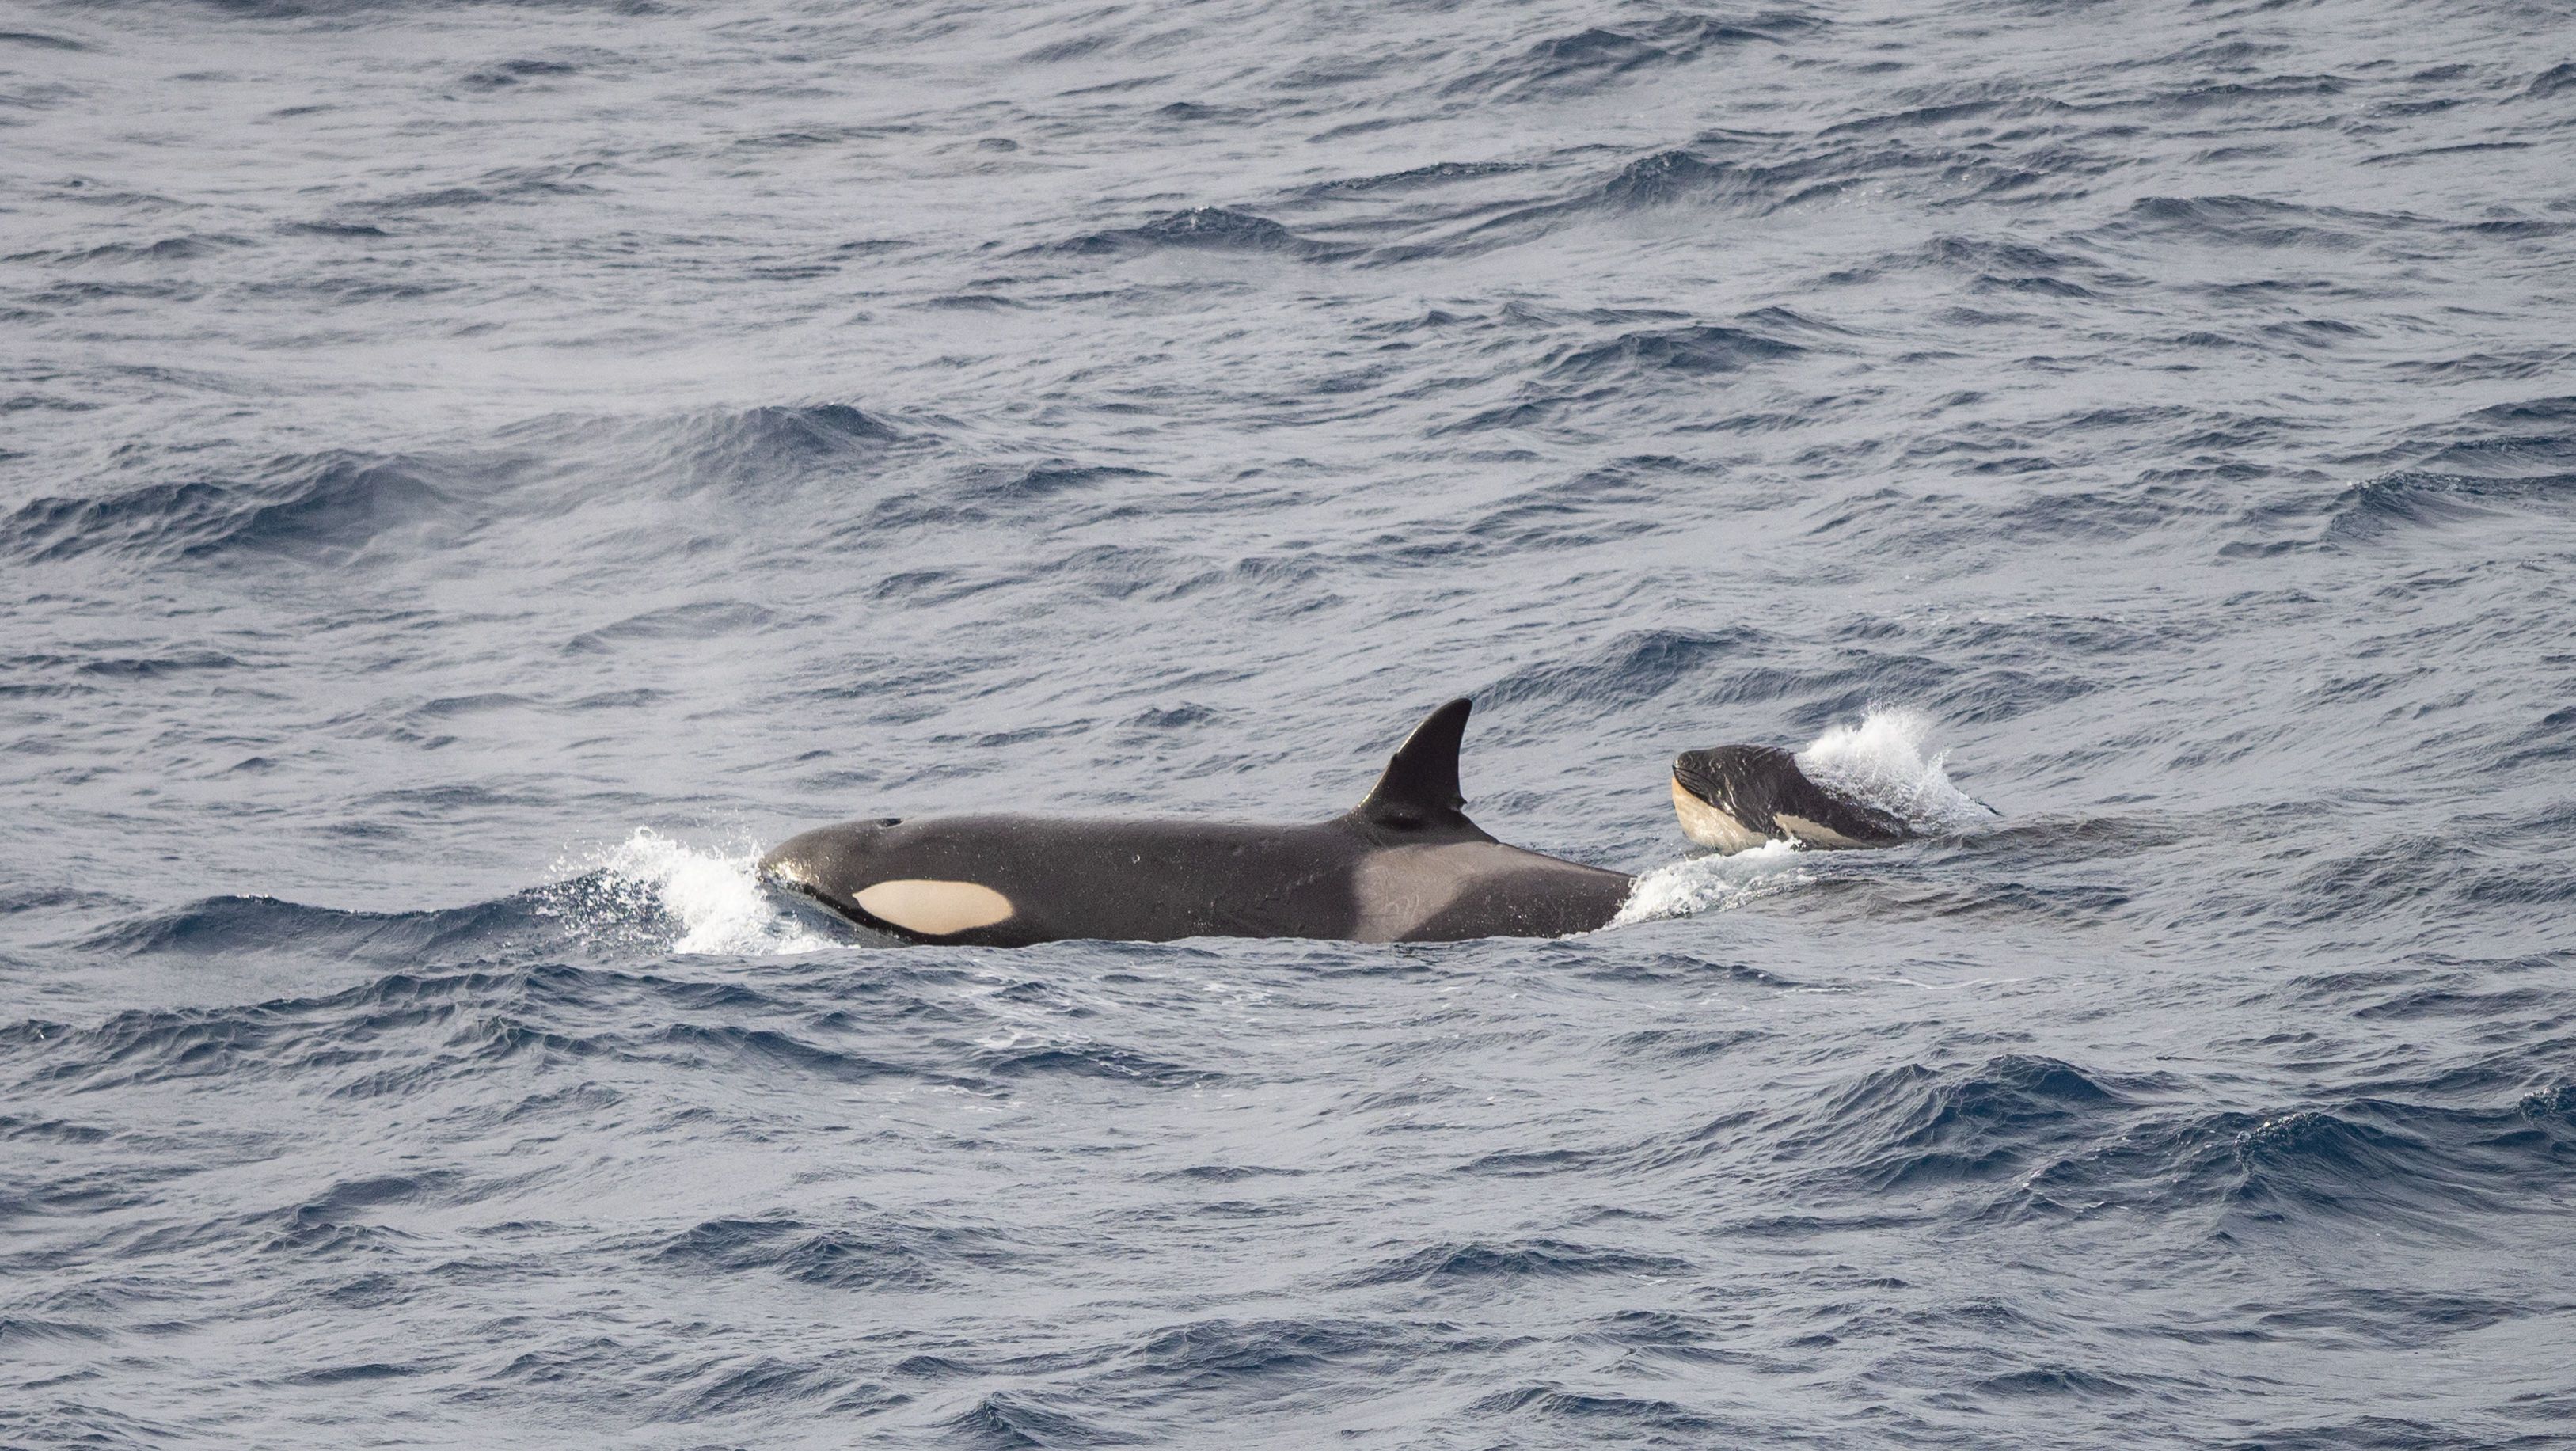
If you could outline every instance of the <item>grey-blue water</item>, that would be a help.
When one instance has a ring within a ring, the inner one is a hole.
[[[12,1445],[2532,1447],[2576,1439],[2576,45],[2561,5],[2243,4],[371,4],[358,0],[0,0],[0,1442]],[[1472,693],[1466,791],[1501,838],[1658,878],[1646,919],[1578,939],[1409,947],[1244,941],[871,951],[764,896],[747,869],[758,846],[848,816],[982,810],[1317,819],[1348,807],[1421,712]],[[1874,741],[1922,745],[2001,819],[1888,851],[1689,861],[1663,783],[1675,751],[1743,740],[1800,746],[1873,718]]]

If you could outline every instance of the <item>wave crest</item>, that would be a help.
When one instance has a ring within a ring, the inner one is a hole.
[[[443,537],[469,526],[444,468],[429,459],[332,452],[277,459],[250,479],[157,483],[96,497],[52,496],[34,499],[0,518],[0,554],[29,562],[59,561],[101,551],[156,562],[241,551],[276,554],[327,564],[347,564],[381,536],[410,527],[424,527]]]

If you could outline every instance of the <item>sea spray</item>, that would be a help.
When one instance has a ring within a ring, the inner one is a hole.
[[[1628,899],[1609,926],[1620,927],[1643,921],[1731,909],[1760,897],[1784,891],[1812,879],[1803,868],[1802,854],[1793,842],[1775,841],[1732,855],[1705,854],[1670,863],[1639,875]]]
[[[1872,706],[1858,725],[1832,725],[1795,757],[1799,768],[1821,787],[1899,816],[1917,834],[1956,832],[1991,820],[1997,813],[1956,789],[1944,770],[1946,752],[1927,752],[1934,726],[1928,714],[1912,708]]]
[[[757,880],[758,846],[740,841],[726,848],[694,847],[647,827],[637,827],[623,843],[557,862],[557,870],[580,873],[553,889],[553,914],[570,922],[586,937],[644,934],[663,941],[669,951],[686,954],[766,955],[809,952],[837,945],[780,910]]]

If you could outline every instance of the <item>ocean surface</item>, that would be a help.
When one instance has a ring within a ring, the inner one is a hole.
[[[2531,1447],[2576,1445],[2576,38],[2561,4],[1594,3],[379,4],[361,0],[0,0],[0,1445],[65,1446]],[[1347,808],[1426,709],[1467,694],[1470,810],[1503,840],[1647,876],[1623,924],[1582,938],[1390,947],[1277,940],[887,950],[765,893],[749,867],[763,845],[830,820],[981,810],[1315,820]],[[1665,791],[1674,753],[1738,741],[1803,747],[1932,828],[1896,850],[1694,858]]]

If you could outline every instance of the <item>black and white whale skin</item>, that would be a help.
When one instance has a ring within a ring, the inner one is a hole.
[[[1163,941],[1196,936],[1286,937],[1375,942],[1449,941],[1498,936],[1557,936],[1603,928],[1619,913],[1634,885],[1630,877],[1499,843],[1463,814],[1457,757],[1471,703],[1459,698],[1431,713],[1404,742],[1367,798],[1347,814],[1314,824],[1265,825],[1166,820],[1070,819],[1001,815],[847,823],[797,835],[762,858],[761,874],[866,927],[915,943],[1011,947],[1068,939]]]
[[[1697,844],[1730,854],[1776,840],[1823,848],[1886,846],[1912,839],[1913,832],[1902,818],[1820,787],[1801,770],[1793,753],[1776,747],[1735,745],[1683,753],[1675,759],[1672,775],[1672,798],[1684,834]]]

